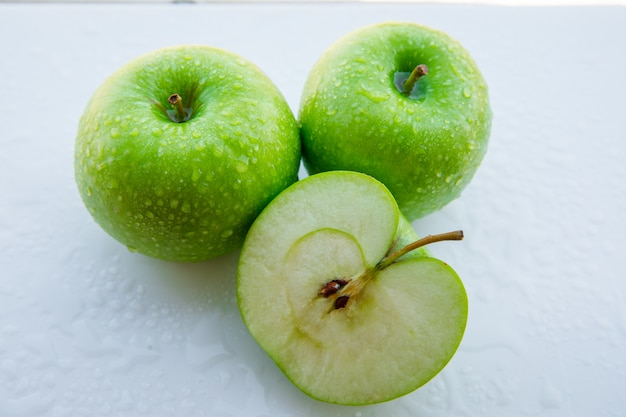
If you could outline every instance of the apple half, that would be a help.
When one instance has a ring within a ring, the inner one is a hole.
[[[460,344],[467,321],[468,303],[464,286],[455,271],[444,262],[428,256],[422,245],[435,241],[462,238],[461,232],[430,236],[412,243],[415,234],[411,226],[402,216],[392,195],[382,183],[367,175],[349,171],[331,171],[310,176],[290,186],[270,203],[252,225],[243,246],[238,267],[237,294],[242,318],[254,338],[293,383],[311,397],[327,402],[348,405],[361,405],[388,401],[413,391],[434,377],[450,360]]]

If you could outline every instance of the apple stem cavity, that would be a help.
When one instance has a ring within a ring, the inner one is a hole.
[[[182,123],[190,119],[191,113],[190,109],[185,109],[183,105],[183,101],[180,95],[175,93],[168,98],[168,102],[172,105],[173,109],[168,111],[167,113],[171,120],[178,123]]]
[[[415,85],[419,79],[428,74],[428,66],[424,64],[420,64],[416,66],[402,85],[403,93],[409,95],[412,91]]]
[[[385,257],[376,265],[376,270],[380,270],[384,269],[406,254],[414,250],[429,244],[437,242],[455,240],[462,240],[464,236],[462,229],[455,231],[432,235],[427,236],[409,244]]]

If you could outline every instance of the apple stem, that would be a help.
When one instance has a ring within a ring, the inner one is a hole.
[[[423,64],[418,64],[415,68],[404,82],[402,86],[404,94],[410,94],[414,87],[417,81],[422,77],[428,74],[428,69],[427,65]]]
[[[464,236],[462,229],[455,231],[439,234],[427,236],[409,244],[387,256],[384,258],[377,264],[376,269],[380,270],[384,269],[409,252],[429,244],[442,241],[455,240],[462,240]]]
[[[178,94],[172,94],[168,99],[168,101],[176,111],[176,119],[175,121],[180,123],[187,120],[187,114],[183,106],[182,97]]]

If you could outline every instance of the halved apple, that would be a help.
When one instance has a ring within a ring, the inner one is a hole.
[[[414,230],[402,216],[392,195],[382,183],[367,175],[345,171],[332,171],[311,176],[289,187],[270,203],[253,224],[244,243],[238,267],[237,290],[239,306],[244,322],[255,339],[290,380],[305,393],[316,399],[337,404],[356,405],[384,402],[411,392],[429,381],[448,363],[460,344],[466,324],[468,307],[464,286],[454,270],[442,261],[429,257],[422,246],[435,241],[462,238],[461,231],[432,236],[414,242]]]

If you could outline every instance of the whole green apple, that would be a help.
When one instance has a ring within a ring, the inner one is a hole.
[[[414,23],[390,22],[361,28],[340,39],[325,52],[309,73],[302,95],[299,116],[305,166],[310,174],[331,170],[352,170],[369,174],[380,180],[391,190],[404,214],[411,221],[439,209],[457,197],[470,181],[486,153],[492,118],[486,83],[475,63],[466,50],[447,34]]]
[[[260,69],[240,56],[210,46],[185,45],[160,49],[136,58],[110,76],[95,92],[80,119],[75,146],[75,177],[83,201],[96,222],[113,237],[134,251],[166,260],[185,262],[196,262],[222,255],[239,247],[255,217],[282,190],[297,180],[301,154],[298,127],[293,114],[279,90]]]
[[[252,336],[293,383],[311,397],[328,402],[347,405],[359,405],[383,402],[402,396],[422,386],[444,368],[456,351],[462,339],[467,321],[468,303],[464,286],[456,273],[449,265],[428,255],[423,246],[434,242],[463,239],[463,233],[458,231],[416,239],[414,230],[402,216],[392,195],[382,183],[365,174],[346,171],[331,171],[310,176],[290,186],[276,197],[255,220],[245,240],[239,260],[237,279],[237,296],[242,317]]]

